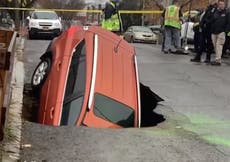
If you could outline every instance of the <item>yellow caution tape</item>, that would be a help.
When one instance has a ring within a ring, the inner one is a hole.
[[[118,12],[128,14],[159,14],[163,13],[163,11],[157,10],[121,10]]]
[[[82,9],[84,10],[70,9],[49,9],[33,8],[21,8],[5,7],[0,7],[0,10],[11,10],[28,11],[32,11],[36,10],[45,11],[49,11],[66,12],[76,12],[93,13],[100,13],[103,11],[99,10],[88,10]],[[159,10],[120,10],[119,12],[122,14],[160,14],[163,12]]]

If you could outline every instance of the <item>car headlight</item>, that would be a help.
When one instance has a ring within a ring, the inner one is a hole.
[[[54,23],[54,27],[61,28],[61,24],[57,22],[58,23]]]
[[[135,33],[134,36],[136,38],[141,38],[143,36],[141,34],[137,33]]]
[[[30,26],[34,26],[32,27],[37,26],[38,26],[38,22],[34,21],[35,22],[30,22]]]

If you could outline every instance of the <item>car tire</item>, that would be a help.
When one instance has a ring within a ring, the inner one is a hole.
[[[31,40],[35,39],[35,36],[33,34],[29,33],[29,39]]]
[[[33,94],[37,97],[39,97],[40,91],[42,86],[44,82],[47,77],[51,67],[51,59],[49,58],[45,58],[43,59],[42,59],[35,69],[31,79],[31,83]]]

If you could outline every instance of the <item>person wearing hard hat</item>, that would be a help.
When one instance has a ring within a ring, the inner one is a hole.
[[[118,9],[118,6],[119,0],[110,0],[110,1],[106,3],[105,8],[103,10],[104,15],[103,15],[104,17],[102,23],[102,28],[103,28],[110,31],[117,33],[120,33],[122,30],[122,24],[120,16]]]
[[[164,52],[165,54],[169,53],[169,50],[171,50],[172,52],[171,45],[174,45],[176,49],[180,49],[181,45],[180,37],[181,31],[181,19],[183,15],[182,14],[177,0],[174,0],[172,4],[173,5],[168,6],[165,10],[163,14],[164,20],[165,37],[164,46]]]

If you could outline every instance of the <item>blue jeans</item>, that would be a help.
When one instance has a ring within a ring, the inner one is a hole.
[[[181,48],[181,42],[180,38],[181,30],[179,29],[177,29],[173,27],[165,26],[165,38],[164,47],[164,51],[167,51],[172,50],[176,48],[177,49]],[[174,46],[174,48],[171,47]]]

